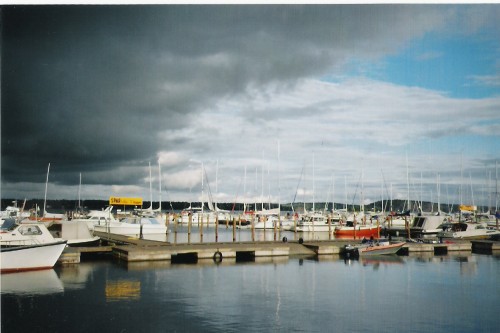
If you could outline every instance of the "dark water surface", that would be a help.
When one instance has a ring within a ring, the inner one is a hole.
[[[156,262],[127,264],[112,258],[88,261],[68,267],[57,267],[53,270],[1,275],[1,332],[8,332],[283,332],[499,332],[500,322],[500,254],[481,255],[468,252],[443,256],[426,255],[422,256],[384,257],[345,261],[337,256],[309,258],[271,258],[247,262],[237,262],[225,258],[219,265],[210,260],[190,264],[172,264],[168,262]]]

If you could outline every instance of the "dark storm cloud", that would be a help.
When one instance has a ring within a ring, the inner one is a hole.
[[[184,128],[194,121],[196,114],[210,108],[220,98],[245,93],[249,87],[257,87],[272,82],[292,85],[295,80],[320,74],[348,60],[348,55],[372,57],[395,50],[400,42],[424,32],[444,17],[423,10],[418,14],[427,16],[423,23],[406,25],[414,13],[406,6],[381,7],[359,6],[232,6],[5,6],[2,10],[2,179],[7,182],[43,182],[47,162],[60,169],[59,183],[75,184],[75,172],[89,172],[87,183],[133,183],[140,178],[132,173],[155,158],[158,151],[185,144],[182,140],[160,141],[159,133],[166,129]],[[393,30],[394,25],[406,28]],[[200,144],[200,150],[208,148]]]

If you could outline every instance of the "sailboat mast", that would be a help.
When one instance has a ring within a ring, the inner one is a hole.
[[[406,153],[406,157],[407,173],[407,201],[408,209],[411,210],[410,203],[410,191],[409,174],[409,170],[408,157],[408,153]]]
[[[244,190],[243,205],[244,208],[243,211],[245,214],[247,210],[246,204],[247,204],[246,200],[247,202],[246,184],[247,174],[247,167],[245,164],[244,171]]]
[[[441,212],[440,207],[440,175],[438,172],[437,177],[437,212],[439,213]]]
[[[360,208],[362,213],[363,211],[363,214],[365,210],[364,207],[364,172],[362,169],[361,176],[361,203]]]
[[[78,209],[80,209],[81,205],[81,200],[80,202],[81,196],[81,187],[82,177],[80,172],[79,177],[79,181],[78,198]]]
[[[345,175],[344,177],[345,193],[345,209],[347,213],[347,201],[348,203],[347,198],[347,179]]]
[[[43,212],[43,216],[45,215],[46,209],[47,192],[48,182],[49,175],[50,169],[50,162],[49,162],[47,171],[46,180],[45,188],[44,201]]]
[[[152,177],[151,168],[151,164],[152,163],[148,162],[149,164],[149,174],[150,190],[150,205],[149,209],[152,210],[152,200],[153,202],[152,195]]]
[[[313,214],[315,211],[315,155],[313,152],[313,171],[312,169],[313,177],[313,204],[312,208]]]
[[[204,197],[204,174],[203,176],[204,166],[202,161],[201,168],[201,211],[203,215],[204,209],[204,201],[203,203]]]
[[[159,207],[158,209],[161,213],[162,198],[161,183],[161,165],[159,160],[158,162],[159,178]]]
[[[460,169],[461,175],[459,191],[460,199],[460,205],[463,205],[463,193],[462,195],[463,189],[462,190],[463,182],[463,151],[461,154],[460,165]]]
[[[332,173],[332,213],[335,209],[335,196],[334,198],[335,192],[335,188],[334,177],[334,173]]]
[[[217,159],[216,164],[216,172],[215,189],[215,196],[217,199],[218,191],[218,174],[219,162]],[[217,212],[217,201],[215,201],[214,204],[214,208]]]
[[[496,180],[495,191],[495,212],[499,211],[498,210],[498,177],[497,160],[495,163],[495,176]]]
[[[280,196],[281,194],[280,177],[280,142],[278,139],[278,210],[280,215],[281,213],[281,204],[280,206],[281,200]]]
[[[262,161],[261,178],[261,209],[263,212],[264,208],[263,202],[264,198],[264,150],[262,153]]]

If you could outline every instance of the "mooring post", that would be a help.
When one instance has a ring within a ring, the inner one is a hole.
[[[191,212],[190,214],[189,212],[188,219],[188,236],[190,236],[191,232],[192,216]]]
[[[377,228],[377,238],[380,239],[380,232],[379,221],[377,218],[377,224],[376,222]]]
[[[218,214],[216,214],[215,225],[215,242],[218,242]]]
[[[410,231],[409,222],[407,220],[407,216],[404,217],[405,221],[405,225],[407,232],[407,237],[410,238],[411,238]]]
[[[236,240],[236,219],[233,217],[233,242],[237,241]]]
[[[201,218],[201,224],[199,224],[200,240],[201,244],[203,241],[203,223],[204,217],[202,213]]]
[[[174,244],[176,244],[177,240],[177,226],[179,222],[179,219],[182,219],[182,216],[179,214],[178,218],[177,215],[174,214]]]
[[[327,219],[328,226],[329,240],[331,240],[331,219],[329,216]]]
[[[254,226],[255,220],[255,214],[253,214],[251,220],[251,227],[252,237],[252,241],[255,242],[255,230]]]
[[[296,239],[297,231],[297,220],[298,216],[295,212],[294,215],[294,239]]]
[[[354,239],[356,239],[356,220],[355,216],[353,221],[354,235]]]

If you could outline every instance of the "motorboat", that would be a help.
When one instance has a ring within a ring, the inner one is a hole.
[[[22,207],[18,207],[17,205],[17,201],[13,201],[13,206],[7,206],[5,210],[1,211],[0,212],[0,219],[4,220],[8,218],[20,219],[24,219],[29,217],[30,215],[29,211],[25,211],[24,208],[26,203],[26,199]]]
[[[440,238],[465,239],[487,239],[495,235],[500,235],[500,231],[493,228],[487,226],[487,223],[479,223],[459,222],[457,223],[451,223],[443,224],[442,227],[443,231],[438,232],[436,237]]]
[[[66,239],[68,246],[74,247],[97,246],[100,242],[100,237],[93,235],[93,226],[91,230],[88,224],[84,221],[76,219],[75,220],[55,222],[48,227],[48,229],[54,237]]]
[[[67,241],[60,238],[54,238],[50,233],[43,223],[26,223],[20,224],[12,219],[7,219],[2,224],[0,228],[0,243],[1,249],[0,253],[1,273],[6,273],[33,270],[49,269],[53,267],[67,245]]]
[[[376,241],[372,240],[368,241],[365,238],[362,243],[357,245],[346,245],[344,249],[346,255],[363,256],[368,256],[387,255],[396,254],[407,242],[400,242],[391,244],[389,241]]]
[[[376,238],[380,237],[380,233],[381,229],[380,225],[371,223],[367,223],[363,211],[358,215],[352,214],[347,218],[345,222],[335,227],[335,238],[360,238],[364,237],[367,238],[376,237]],[[357,220],[359,216],[361,220]]]
[[[262,229],[271,230],[275,228],[275,226],[278,230],[280,228],[278,216],[274,215],[261,215],[260,217],[259,215],[259,220],[254,225],[254,229]]]
[[[29,222],[17,223],[17,221],[13,219],[6,219],[0,227],[0,245],[2,249],[5,248],[20,246],[47,244],[62,240],[62,238],[55,238],[46,227],[44,223],[38,222]]]
[[[47,227],[45,223],[39,222],[33,222],[25,220],[18,223],[13,219],[7,219],[1,226],[2,235],[0,241],[1,248],[8,247],[26,245],[51,243],[57,240],[66,240],[68,246],[88,246],[97,245],[100,241],[99,237],[93,235],[86,223],[75,221],[61,221],[54,223]]]
[[[320,213],[314,212],[316,213],[308,213],[302,216],[300,220],[297,221],[296,225],[294,230],[298,232],[330,232],[334,231],[335,227],[339,223],[335,223],[331,220],[327,216]]]
[[[109,206],[102,210],[92,210],[87,214],[85,218],[72,219],[72,221],[79,222],[83,222],[87,224],[88,228],[92,231],[95,226],[101,225],[103,226],[111,222],[118,222],[118,220],[114,217],[112,212],[113,206]]]
[[[8,273],[33,270],[52,269],[66,247],[67,240],[54,241],[56,242],[19,246],[14,246],[2,249],[0,253],[1,273]]]
[[[96,225],[94,227],[94,231],[103,232],[122,235],[139,237],[143,235],[162,234],[167,234],[167,227],[164,221],[161,217],[154,214],[145,214],[143,213],[124,218],[118,221],[116,220],[109,221],[104,224]]]
[[[443,231],[442,227],[443,223],[449,222],[451,218],[446,215],[439,213],[435,215],[424,215],[420,214],[414,217],[412,224],[410,228],[410,235],[418,237],[432,236],[436,236],[438,232]]]

